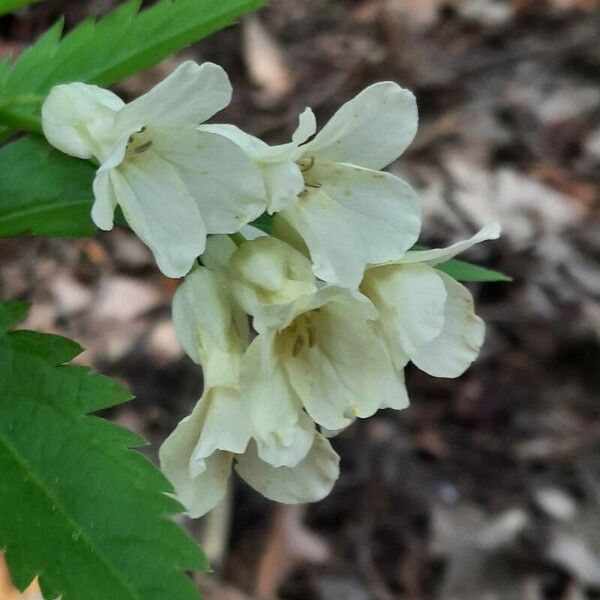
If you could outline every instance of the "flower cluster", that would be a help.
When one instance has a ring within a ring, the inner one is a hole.
[[[204,393],[191,414],[183,420],[160,448],[161,465],[192,517],[206,513],[223,497],[232,468],[265,497],[288,503],[315,501],[328,494],[339,474],[339,459],[328,439],[359,418],[369,417],[382,408],[403,409],[409,404],[403,374],[408,362],[436,377],[457,377],[476,358],[484,338],[484,323],[476,315],[469,290],[435,267],[482,240],[498,238],[499,226],[490,224],[470,239],[444,249],[412,250],[422,227],[418,198],[406,181],[380,170],[400,156],[416,134],[418,120],[415,96],[390,81],[371,85],[342,107],[318,133],[312,110],[305,109],[290,143],[271,146],[231,125],[202,124],[229,103],[232,91],[226,73],[217,65],[186,62],[150,92],[127,105],[109,91],[77,82],[55,87],[45,102],[42,114],[45,135],[53,145],[72,156],[97,159],[99,166],[94,184],[93,221],[102,229],[111,229],[117,204],[131,227],[151,249],[161,270],[170,277],[186,277],[174,297],[173,315],[176,332],[186,353],[204,369]],[[248,225],[265,211],[273,217],[273,232],[270,236]]]

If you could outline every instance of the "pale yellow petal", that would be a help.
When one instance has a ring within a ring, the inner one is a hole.
[[[229,452],[218,452],[207,458],[195,463],[194,474],[191,467],[193,453],[198,441],[204,420],[205,406],[199,402],[196,406],[192,414],[181,421],[173,432],[165,441],[159,451],[161,468],[174,487],[178,499],[186,508],[190,516],[194,518],[201,516],[214,507],[224,497],[227,487],[227,482],[231,470],[232,456]]]
[[[329,442],[321,435],[317,434],[314,439],[313,445],[306,457],[294,467],[282,467],[276,468],[260,460],[254,444],[250,444],[247,451],[244,455],[237,457],[235,469],[245,481],[264,496],[274,501],[291,504],[319,501],[329,494],[339,475],[339,457],[332,448]]]
[[[272,237],[260,237],[253,240],[242,243],[232,257],[229,264],[229,275],[234,297],[240,306],[249,314],[255,318],[254,326],[257,331],[262,331],[265,327],[280,324],[282,312],[287,312],[289,304],[303,296],[316,292],[316,283],[309,260],[289,245]]]
[[[482,319],[475,314],[473,299],[468,289],[444,273],[439,273],[447,292],[447,300],[445,304],[443,329],[440,334],[411,358],[417,367],[433,376],[454,378],[462,374],[476,358],[484,341],[485,331],[485,325]]]
[[[458,242],[446,248],[412,251],[408,252],[399,262],[405,263],[420,262],[425,262],[431,266],[433,266],[449,260],[455,256],[467,250],[476,244],[488,240],[496,239],[500,236],[501,229],[499,223],[489,223],[469,239]]]
[[[305,156],[313,156],[318,159],[348,163],[374,169],[381,169],[399,157],[413,140],[417,131],[418,119],[416,100],[412,93],[393,82],[379,82],[368,87],[341,107],[311,142],[302,147]]]
[[[268,331],[257,336],[246,352],[242,360],[241,379],[241,389],[248,406],[253,432],[261,459],[277,467],[296,465],[304,458],[310,449],[315,433],[314,425],[303,410],[300,400],[288,381],[287,376],[276,354],[275,333]]]
[[[361,291],[371,299],[379,311],[381,328],[389,345],[395,364],[401,364],[404,356],[411,358],[441,333],[444,323],[444,311],[447,295],[445,287],[437,271],[425,264],[395,264],[368,269],[361,285]]]
[[[96,86],[82,83],[71,83],[56,86],[51,90],[42,107],[42,126],[44,134],[50,143],[64,153],[84,159],[94,156],[102,161],[109,152],[114,141],[114,120],[117,113],[124,105],[123,101],[110,91]]]
[[[244,318],[236,318],[237,309],[233,304],[227,285],[218,274],[204,267],[197,267],[186,278],[184,282],[177,290],[173,302],[173,317],[175,329],[179,340],[189,357],[203,367],[205,386],[227,385],[234,386],[238,384],[240,359],[247,343],[248,329],[247,321],[244,329]]]

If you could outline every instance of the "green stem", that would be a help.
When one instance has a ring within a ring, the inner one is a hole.
[[[8,126],[12,129],[34,133],[42,134],[41,116],[16,112],[6,108],[0,108],[0,123]]]

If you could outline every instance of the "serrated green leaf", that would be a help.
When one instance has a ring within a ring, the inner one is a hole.
[[[58,23],[41,37],[34,45],[24,52],[4,78],[4,84],[0,90],[0,122],[18,129],[40,132],[39,112],[42,101],[52,87],[60,83],[79,81],[108,86],[152,65],[198,40],[232,23],[242,15],[261,6],[266,0],[161,0],[151,7],[138,13],[141,0],[128,0],[101,20],[87,19],[61,39],[62,23]]]
[[[88,413],[126,402],[131,395],[113,380],[91,373],[87,368],[68,365],[53,366],[74,355],[74,343],[59,337],[20,331],[0,334],[0,528],[0,547],[6,550],[5,556],[15,585],[23,590],[37,574],[46,599],[61,595],[63,600],[191,600],[199,598],[184,569],[206,569],[206,562],[199,549],[168,517],[182,509],[168,494],[173,491],[164,476],[141,455],[129,449],[144,442],[135,434]],[[15,323],[23,314],[23,305],[18,303],[0,304],[0,324]]]
[[[43,0],[0,0],[0,16],[10,13],[32,4],[41,2]]]
[[[436,265],[436,268],[444,272],[458,281],[469,282],[505,282],[512,281],[512,278],[500,272],[472,264],[465,261],[452,259],[446,262]]]
[[[11,302],[5,302],[0,305],[0,334],[4,333],[9,329],[23,320],[29,310],[29,306],[27,303],[19,301],[13,301]]]
[[[79,344],[67,338],[52,334],[48,334],[25,330],[10,332],[10,338],[12,347],[18,351],[36,356],[40,358],[52,366],[57,366],[71,360],[81,353],[83,349]]]
[[[57,236],[89,236],[98,231],[91,220],[90,214],[93,198],[92,185],[95,169],[90,163],[66,155],[56,150],[41,138],[34,136],[28,136],[0,148],[0,238],[26,234],[33,234]]]

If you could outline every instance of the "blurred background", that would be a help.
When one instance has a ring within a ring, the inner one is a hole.
[[[322,124],[340,105],[373,81],[391,79],[416,92],[421,118],[418,137],[404,157],[389,169],[408,179],[423,195],[424,244],[444,244],[469,235],[490,219],[502,222],[503,239],[475,248],[465,258],[510,273],[514,282],[470,285],[489,331],[480,360],[459,380],[434,379],[409,368],[407,377],[412,406],[401,413],[386,411],[351,427],[333,442],[342,459],[342,476],[330,497],[308,507],[277,507],[237,480],[227,501],[205,523],[186,523],[211,555],[216,574],[197,578],[208,600],[280,599],[285,600],[579,600],[600,598],[600,197],[600,4],[591,0],[273,0],[267,8],[155,68],[123,83],[117,91],[129,98],[140,95],[186,58],[218,62],[229,72],[235,88],[233,104],[218,116],[270,141],[287,141],[302,107],[312,106]],[[200,397],[202,382],[198,368],[182,355],[170,321],[170,302],[177,283],[160,276],[146,248],[124,228],[88,240],[28,239],[0,241],[0,297],[34,302],[26,327],[71,336],[87,349],[78,360],[128,384],[138,399],[108,414],[112,419],[143,434],[153,443],[146,451],[155,459],[158,445]],[[49,0],[0,21],[0,56],[19,52],[63,13],[68,29],[87,16],[105,14],[116,2],[109,0]],[[1,586],[2,598],[21,598]]]

